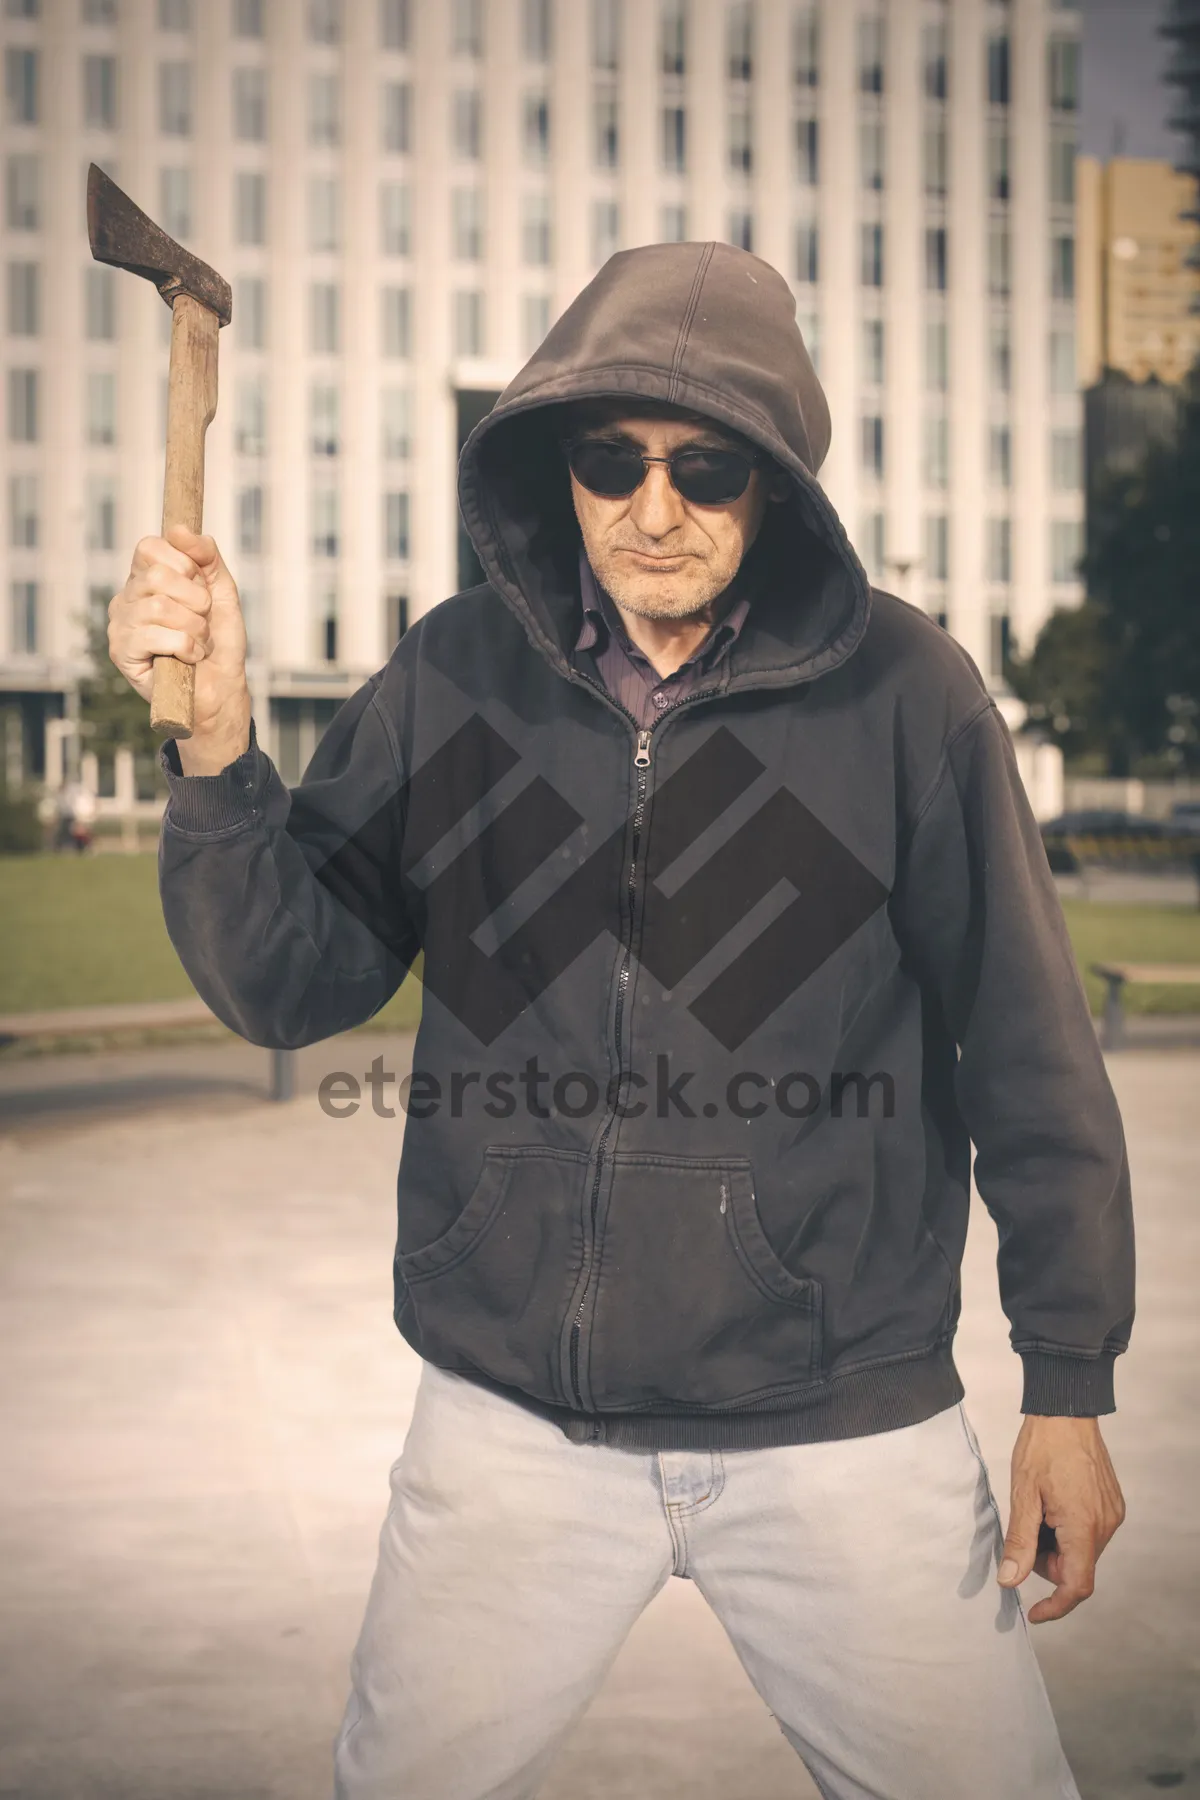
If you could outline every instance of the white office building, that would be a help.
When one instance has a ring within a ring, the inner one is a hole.
[[[293,780],[336,704],[384,660],[404,625],[475,576],[456,518],[457,445],[559,312],[613,250],[659,239],[729,238],[786,273],[833,412],[833,444],[822,478],[875,579],[939,617],[998,686],[1005,644],[1028,645],[1053,607],[1077,601],[1082,519],[1080,423],[1074,340],[1074,160],[1078,125],[1079,10],[1058,0],[254,0],[3,0],[4,562],[0,695],[9,780],[41,776],[45,719],[66,712],[84,663],[84,621],[122,582],[132,542],[159,527],[168,310],[148,283],[90,262],[84,210],[85,170],[94,159],[173,234],[232,281],[234,321],[221,335],[220,406],[209,436],[206,522],[223,546],[246,599],[259,730]]]

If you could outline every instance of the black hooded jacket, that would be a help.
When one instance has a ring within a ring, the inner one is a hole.
[[[395,1321],[418,1353],[544,1412],[574,1437],[633,1447],[748,1447],[858,1435],[915,1423],[962,1397],[952,1357],[974,1141],[978,1189],[998,1226],[1000,1292],[1025,1369],[1025,1411],[1086,1415],[1111,1411],[1113,1359],[1126,1346],[1133,1312],[1133,1229],[1123,1136],[1043,851],[1004,725],[967,655],[923,614],[871,587],[817,478],[831,424],[783,279],[759,259],[721,244],[646,247],[614,257],[571,306],[466,445],[460,464],[460,507],[488,580],[425,614],[330,727],[300,787],[289,793],[256,743],[220,776],[183,778],[171,749],[160,880],[169,932],[199,992],[231,1027],[256,1043],[301,1046],[370,1018],[420,955],[424,993],[400,1168]],[[579,628],[578,540],[559,443],[563,402],[602,394],[674,402],[721,421],[764,449],[792,479],[745,565],[753,601],[736,643],[706,683],[644,731],[569,658]]]

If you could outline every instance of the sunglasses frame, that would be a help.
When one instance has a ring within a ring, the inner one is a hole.
[[[588,492],[607,499],[622,499],[631,497],[643,485],[649,465],[658,464],[666,467],[672,486],[689,505],[730,506],[745,494],[753,473],[766,459],[763,454],[718,446],[684,445],[667,457],[654,457],[643,454],[634,443],[619,439],[591,436],[577,436],[562,440],[571,473]],[[676,481],[673,465],[678,458],[690,454],[703,454],[706,450],[713,454],[727,455],[746,466],[746,479],[739,491],[725,498],[707,502],[690,499]],[[590,487],[574,470],[571,459],[576,449],[587,443],[607,444],[627,450],[642,462],[642,475],[629,489],[617,494],[606,494]]]

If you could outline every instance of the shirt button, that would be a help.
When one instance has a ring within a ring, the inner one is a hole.
[[[653,692],[652,697],[654,705],[660,709],[666,707],[669,703],[669,697],[665,692],[660,689]]]

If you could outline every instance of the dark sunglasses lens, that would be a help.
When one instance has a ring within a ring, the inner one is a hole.
[[[570,468],[581,485],[599,495],[607,497],[622,497],[633,492],[644,477],[644,466],[638,453],[627,446],[601,440],[584,440],[572,446],[569,455]]]
[[[686,499],[698,505],[725,505],[742,496],[749,482],[752,466],[749,460],[736,452],[712,450],[681,451],[671,461],[672,479],[680,494]]]

